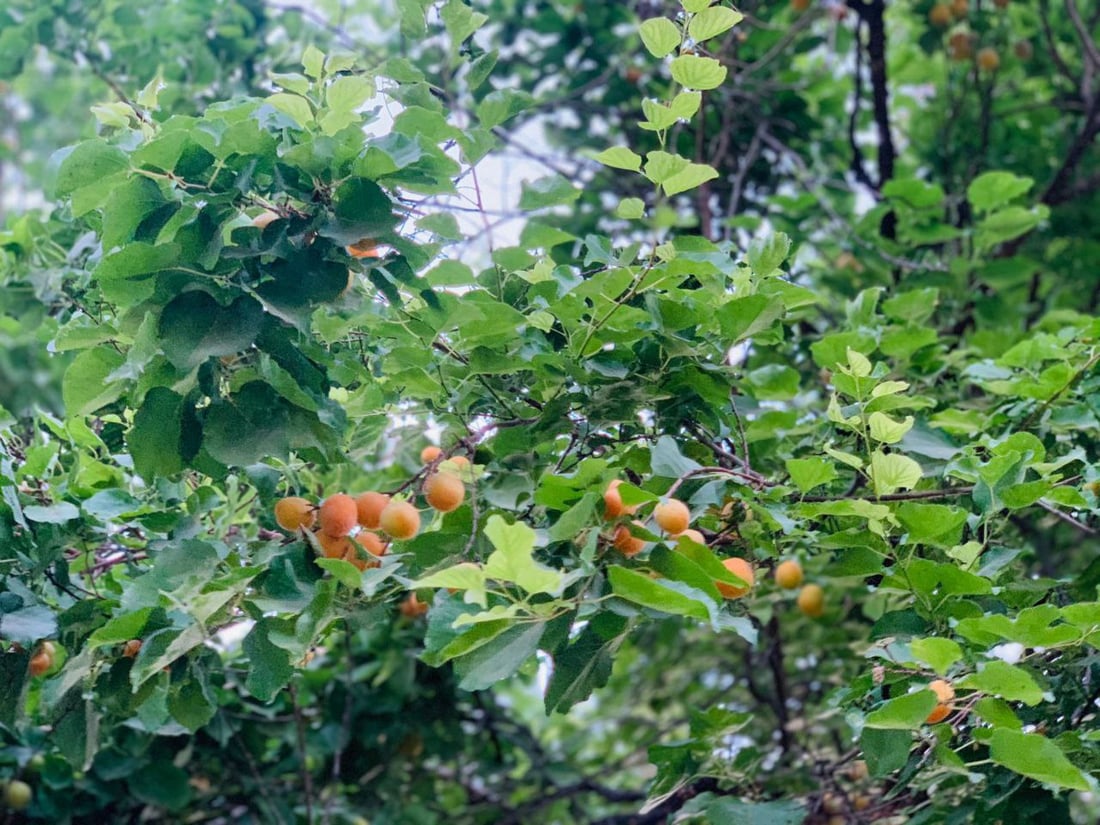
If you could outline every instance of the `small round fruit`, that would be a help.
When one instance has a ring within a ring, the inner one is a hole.
[[[972,38],[967,32],[956,32],[950,36],[948,43],[949,56],[956,61],[960,61],[969,60],[972,55]]]
[[[423,489],[426,500],[436,510],[443,513],[451,512],[461,506],[465,496],[465,487],[462,481],[455,475],[447,473],[435,473],[426,480]]]
[[[1000,58],[998,53],[993,47],[984,47],[977,54],[977,62],[979,66],[983,71],[990,72],[996,71],[1000,65]]]
[[[641,552],[645,547],[646,541],[640,537],[634,536],[626,525],[619,525],[616,529],[613,538],[613,545],[620,553],[629,558],[634,556]],[[635,526],[643,527],[639,522],[634,522]]]
[[[955,697],[955,691],[951,684],[946,681],[941,679],[931,681],[926,688],[936,694],[938,702],[943,704],[950,703]]]
[[[449,458],[449,460],[456,469],[463,470],[469,467],[471,463],[468,457],[461,455],[454,455]]]
[[[428,464],[436,460],[442,455],[442,451],[440,447],[434,445],[430,445],[423,448],[420,454],[420,459],[424,464]]]
[[[46,640],[39,643],[37,650],[37,652],[47,654],[52,660],[56,655],[56,647],[53,642]]]
[[[727,599],[734,599],[742,597],[750,591],[755,582],[755,576],[754,571],[750,563],[744,559],[737,557],[733,557],[723,560],[722,564],[728,571],[745,582],[746,586],[741,587],[724,581],[716,581],[715,585],[723,597]]]
[[[3,796],[5,804],[11,809],[17,811],[23,810],[30,804],[32,797],[32,789],[28,784],[20,780],[11,780],[4,785]]]
[[[855,760],[849,767],[847,773],[848,778],[853,782],[859,782],[869,778],[869,771],[866,761],[862,760]]]
[[[811,4],[811,0],[791,0],[791,8],[797,13],[802,13],[808,10]]]
[[[380,528],[394,539],[401,540],[411,539],[418,533],[420,526],[420,515],[418,510],[410,503],[406,501],[393,501],[385,507],[380,515]]]
[[[366,531],[362,531],[356,535],[353,539],[359,546],[375,557],[380,557],[386,554],[388,546],[376,533]]]
[[[1007,8],[1010,4],[1010,0],[993,0],[994,6],[1002,10]]]
[[[360,551],[365,549],[355,539],[348,539],[346,549],[342,559],[350,563],[360,571],[364,571],[369,567],[378,567],[380,563],[372,558],[367,558],[367,553]]]
[[[143,644],[140,639],[131,639],[125,643],[122,653],[123,657],[132,659],[136,657],[142,648]]]
[[[315,537],[322,550],[322,556],[325,558],[335,559],[344,558],[349,548],[350,540],[345,536],[330,536],[322,532],[317,532]]]
[[[802,584],[804,577],[803,571],[799,563],[794,560],[787,560],[780,563],[775,569],[774,575],[776,583],[782,588],[790,590],[797,588]]]
[[[390,497],[385,494],[373,491],[363,493],[356,497],[357,517],[360,526],[371,530],[378,529],[381,511],[390,503]]]
[[[611,520],[618,518],[624,515],[633,515],[637,508],[636,506],[625,506],[620,495],[618,488],[623,482],[619,479],[612,480],[603,495],[605,510],[605,519]]]
[[[409,593],[407,597],[401,602],[400,609],[401,614],[407,618],[414,618],[422,616],[428,612],[428,604],[419,601],[415,593]]]
[[[313,505],[304,498],[293,496],[282,499],[275,503],[274,513],[277,524],[283,529],[289,532],[294,532],[301,528],[311,529],[316,520],[316,511]]]
[[[253,226],[262,230],[280,217],[277,213],[271,210],[266,210],[254,218],[252,222]]]
[[[700,545],[706,546],[706,542],[705,538],[701,532],[693,528],[689,528],[671,537],[677,539],[681,538],[686,538]]]
[[[844,798],[837,794],[830,793],[825,795],[822,800],[822,809],[829,814],[841,814],[845,811],[846,805]]]
[[[871,807],[872,801],[870,797],[866,795],[860,794],[852,798],[851,803],[853,810],[858,812],[866,810]]]
[[[382,257],[374,240],[369,238],[364,238],[357,242],[346,247],[347,253],[352,257],[358,259]]]
[[[956,18],[961,19],[967,16],[969,12],[969,0],[953,0],[951,6],[952,15]]]
[[[358,523],[358,510],[356,502],[351,496],[340,493],[331,496],[322,503],[319,510],[319,523],[321,532],[331,537],[347,536]]]
[[[659,527],[668,534],[679,534],[687,530],[690,523],[690,510],[683,502],[673,498],[669,499],[658,504],[654,510],[654,519]]]
[[[50,670],[53,664],[53,658],[44,652],[40,652],[32,656],[29,662],[29,671],[32,677],[40,677]]]
[[[952,708],[946,704],[937,704],[931,711],[926,719],[926,724],[936,724],[941,722],[949,716]]]
[[[812,618],[819,618],[825,613],[824,598],[824,591],[818,584],[808,584],[801,589],[796,600],[799,610],[805,615]]]
[[[953,19],[952,7],[945,3],[938,3],[932,7],[929,13],[929,20],[932,25],[941,28],[945,28],[950,25]]]
[[[1017,58],[1024,61],[1030,60],[1034,55],[1032,44],[1026,40],[1016,42],[1013,48],[1014,53]],[[1085,486],[1093,490],[1092,485],[1097,485],[1097,482],[1092,482]],[[1096,492],[1094,488],[1093,492]]]

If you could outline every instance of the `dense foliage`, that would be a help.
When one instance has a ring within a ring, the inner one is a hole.
[[[406,0],[292,7],[256,1],[169,0],[145,11],[123,0],[17,0],[0,10],[4,198],[0,250],[0,766],[8,822],[605,823],[1094,822],[1100,769],[1097,563],[1100,234],[1089,217],[1100,205],[1100,10],[1039,0],[905,1],[577,4],[551,0]],[[335,497],[370,490],[415,504],[422,522],[374,521]],[[513,166],[525,175],[516,204],[486,205]]]

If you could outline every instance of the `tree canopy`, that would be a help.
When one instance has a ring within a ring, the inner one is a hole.
[[[11,0],[0,20],[0,756],[4,822],[509,823],[1089,823],[1100,817],[1099,376],[1100,9],[1074,0],[866,0],[565,2],[561,0],[351,0],[293,5],[261,0],[167,0],[145,10],[123,0]]]

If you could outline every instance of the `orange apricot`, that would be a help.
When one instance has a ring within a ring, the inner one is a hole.
[[[390,501],[390,496],[374,491],[367,491],[356,497],[357,517],[358,522],[362,527],[373,530],[379,528],[379,518],[382,511]]]
[[[825,613],[824,600],[824,591],[818,584],[808,584],[801,589],[796,600],[797,605],[801,612],[805,615],[812,618],[819,618]]]
[[[799,563],[794,560],[787,560],[776,566],[774,575],[777,583],[781,588],[788,589],[794,589],[798,587],[802,584],[804,576],[803,571]]]
[[[427,502],[436,510],[443,513],[451,512],[461,505],[465,496],[465,487],[462,481],[455,475],[447,473],[434,473],[424,482],[423,491]]]
[[[624,515],[633,515],[638,507],[624,505],[620,494],[618,488],[623,482],[619,479],[612,480],[603,495],[605,510],[605,518],[611,520]]]
[[[613,538],[613,546],[626,557],[633,557],[642,551],[646,544],[645,540],[632,534],[626,525],[619,525],[616,529]],[[634,522],[635,526],[642,527],[641,522]]]
[[[340,493],[331,496],[322,503],[319,509],[319,522],[321,532],[332,537],[347,536],[358,523],[358,511],[356,501],[349,495]]]
[[[418,510],[410,503],[406,501],[393,501],[382,510],[380,517],[380,528],[394,539],[403,540],[412,538],[418,533],[420,525],[420,515]]]
[[[135,658],[141,650],[143,643],[141,639],[131,639],[125,643],[122,654],[125,658]]]
[[[654,519],[658,526],[665,532],[673,535],[681,533],[688,529],[690,522],[690,511],[686,504],[674,498],[670,498],[665,501],[658,503],[654,510]]]
[[[428,445],[421,450],[420,457],[421,461],[425,464],[431,463],[437,459],[442,455],[442,451],[440,447],[433,445]]]
[[[275,504],[274,513],[277,524],[283,529],[293,533],[300,528],[311,529],[316,519],[316,511],[313,505],[304,498],[292,496],[281,499]]]
[[[744,559],[737,557],[732,557],[723,560],[722,564],[728,571],[745,582],[746,586],[740,587],[728,582],[720,581],[714,582],[718,590],[726,599],[735,599],[743,596],[749,592],[755,582],[755,575],[751,564]]]

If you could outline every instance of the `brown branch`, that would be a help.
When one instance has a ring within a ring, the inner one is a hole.
[[[959,487],[936,490],[909,491],[908,492],[888,494],[873,497],[872,501],[897,501],[950,498],[970,495],[974,489],[974,484]],[[848,500],[854,498],[861,498],[846,495],[838,496],[805,496],[800,498],[799,502],[810,503],[819,503]]]
[[[305,722],[298,699],[297,687],[291,682],[288,687],[292,702],[292,706],[295,722],[297,747],[306,809],[306,825],[313,825],[313,790],[312,775],[307,764],[307,749],[305,735]]]

